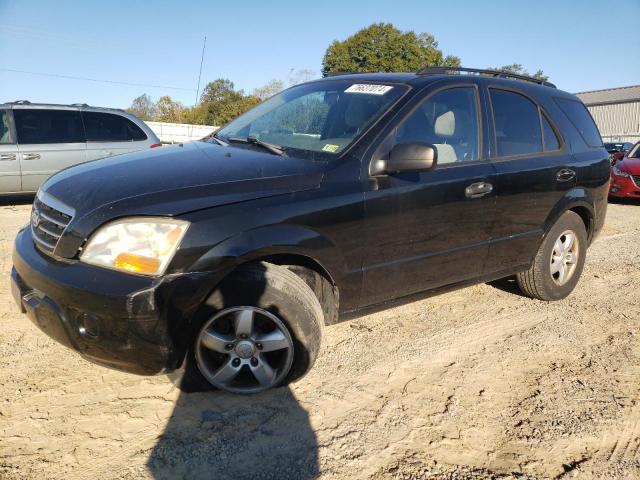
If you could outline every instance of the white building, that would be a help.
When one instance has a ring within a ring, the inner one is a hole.
[[[633,142],[640,141],[640,85],[576,93],[585,104],[596,122],[604,141],[623,142],[621,141]]]

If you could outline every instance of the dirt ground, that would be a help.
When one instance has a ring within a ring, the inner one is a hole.
[[[47,338],[16,309],[9,291],[12,241],[19,227],[27,222],[30,205],[0,206],[0,397],[0,479],[15,479],[262,478],[382,479],[391,478],[640,478],[640,204],[610,204],[605,230],[588,253],[587,267],[575,292],[563,302],[546,303],[519,296],[510,281],[471,287],[327,328],[325,332],[323,352],[313,371],[294,385],[256,396],[241,397],[220,393],[181,393],[166,376],[139,377],[95,366]]]

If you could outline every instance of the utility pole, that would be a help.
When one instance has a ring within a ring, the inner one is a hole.
[[[201,61],[198,79],[197,85],[196,96],[194,105],[195,107],[198,103],[199,93],[201,77],[203,62],[206,45],[206,35],[204,38],[202,50]]]

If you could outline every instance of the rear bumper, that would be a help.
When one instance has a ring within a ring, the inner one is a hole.
[[[16,238],[13,255],[13,268],[11,273],[12,293],[20,309],[45,333],[58,342],[76,351],[86,359],[104,366],[139,374],[156,374],[175,369],[183,359],[190,332],[190,320],[206,294],[207,276],[203,274],[187,274],[153,278],[131,275],[75,262],[70,264],[57,262],[41,253],[35,247],[27,228],[21,231]]]
[[[640,186],[635,183],[633,179],[626,177],[617,176],[612,174],[610,187],[609,196],[621,198],[640,198]]]

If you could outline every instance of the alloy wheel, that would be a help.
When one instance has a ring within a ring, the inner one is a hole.
[[[261,308],[248,306],[239,306],[222,310],[204,324],[196,339],[195,350],[196,362],[201,373],[214,387],[236,393],[257,393],[268,389],[279,384],[289,371],[292,365],[294,349],[292,338],[285,324],[274,314]]]

